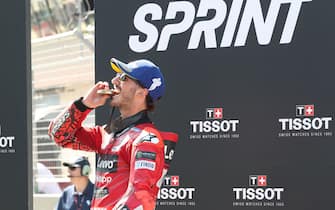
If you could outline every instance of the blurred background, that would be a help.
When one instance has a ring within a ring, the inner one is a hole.
[[[62,163],[66,161],[70,161],[74,158],[83,155],[88,157],[93,170],[90,175],[90,179],[94,182],[95,154],[86,152],[63,149],[56,145],[49,137],[47,133],[50,120],[57,116],[63,108],[79,97],[84,95],[89,88],[94,84],[94,27],[95,21],[93,0],[31,0],[31,36],[33,91],[33,144],[34,210],[44,210],[53,209],[57,202],[63,189],[71,183],[67,175],[67,168],[63,167]],[[90,126],[95,124],[94,112],[91,112],[84,124]]]

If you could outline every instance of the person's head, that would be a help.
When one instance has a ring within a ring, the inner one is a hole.
[[[118,74],[112,79],[113,87],[121,93],[113,97],[112,102],[112,106],[120,107],[120,110],[129,108],[137,108],[140,110],[145,109],[151,112],[154,108],[154,102],[158,101],[163,95],[165,90],[165,83],[164,78],[160,70],[160,68],[150,61],[144,59],[133,61],[127,64],[120,61],[114,58],[110,60],[112,69]]]
[[[90,171],[90,164],[87,158],[83,156],[78,158],[72,162],[64,162],[63,165],[64,166],[68,167],[68,177],[72,179],[71,180],[72,182],[79,179],[88,179],[88,178]]]

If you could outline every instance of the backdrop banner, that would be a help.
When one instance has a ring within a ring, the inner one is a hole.
[[[97,0],[96,5],[96,81],[110,81],[114,74],[109,65],[110,58],[115,57],[126,62],[147,57],[160,67],[166,79],[166,94],[158,104],[152,117],[158,128],[162,130],[177,132],[180,136],[170,171],[163,184],[157,203],[157,209],[227,209],[231,210],[250,209],[328,210],[334,208],[335,166],[334,114],[335,100],[330,91],[335,89],[334,74],[335,29],[334,25],[335,15],[335,2],[311,0],[201,0],[165,1],[151,0],[123,1]],[[97,124],[107,123],[109,110],[107,106],[96,111]]]
[[[1,183],[0,198],[1,196],[1,209],[23,210],[28,209],[32,209],[32,166],[31,162],[32,144],[32,107],[31,103],[32,99],[30,53],[30,0],[11,0],[1,2],[2,7],[0,29],[1,27],[0,40],[1,73],[0,80],[1,99],[0,120],[0,164],[2,168],[2,172],[0,177]]]

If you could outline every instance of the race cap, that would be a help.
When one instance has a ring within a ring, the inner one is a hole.
[[[80,157],[78,158],[72,162],[64,162],[63,165],[64,166],[71,168],[83,168],[84,165],[90,165],[88,159],[85,157]]]
[[[154,102],[155,101],[162,97],[164,93],[165,89],[165,85],[164,78],[160,70],[160,68],[150,61],[145,59],[137,60],[131,62],[127,64],[116,59],[117,58],[112,58],[110,61],[113,70],[118,73],[124,73],[131,78],[137,81],[150,92],[149,93]]]

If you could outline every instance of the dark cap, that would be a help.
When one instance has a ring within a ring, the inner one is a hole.
[[[73,162],[72,163],[68,162],[64,162],[63,165],[64,166],[72,168],[83,168],[84,165],[90,165],[88,160],[87,157],[81,156],[83,157],[80,157]]]

